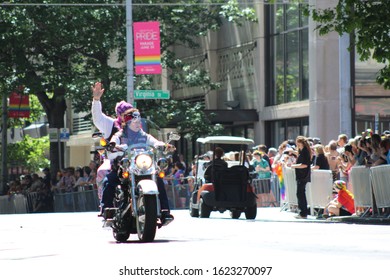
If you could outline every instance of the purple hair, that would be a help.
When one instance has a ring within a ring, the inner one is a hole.
[[[116,125],[120,127],[122,120],[121,115],[126,111],[133,108],[133,106],[131,104],[124,101],[121,101],[116,104],[115,110],[117,117],[116,121]]]

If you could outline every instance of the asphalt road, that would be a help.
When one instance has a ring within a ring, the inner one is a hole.
[[[102,223],[95,213],[69,213],[0,215],[0,278],[10,277],[17,279],[150,279],[238,279],[340,279],[347,276],[351,279],[386,279],[390,274],[387,267],[390,262],[390,227],[383,225],[366,225],[320,222],[312,218],[306,221],[294,220],[292,212],[280,212],[278,208],[260,208],[256,220],[246,221],[243,214],[239,220],[230,219],[228,213],[213,213],[210,219],[191,218],[185,210],[174,210],[175,222],[157,231],[156,240],[152,243],[140,243],[134,234],[127,243],[116,243],[109,228],[102,228]]]

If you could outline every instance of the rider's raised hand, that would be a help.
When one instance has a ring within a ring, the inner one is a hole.
[[[91,85],[91,89],[93,94],[93,98],[94,100],[99,101],[104,92],[104,88],[102,87],[102,83],[98,82],[96,82],[92,87]]]

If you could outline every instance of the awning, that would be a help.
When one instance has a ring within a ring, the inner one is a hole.
[[[43,123],[39,123],[37,124],[32,124],[24,128],[23,127],[23,131],[24,135],[28,135],[32,137],[33,138],[39,138],[48,135],[48,124]]]
[[[225,109],[221,110],[206,110],[204,111],[205,113],[209,118],[212,123],[231,124],[239,122],[256,122],[260,119],[259,118],[257,111],[254,109],[234,109],[232,110]]]

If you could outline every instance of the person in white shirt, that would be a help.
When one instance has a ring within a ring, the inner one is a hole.
[[[122,121],[121,115],[126,111],[133,108],[131,104],[124,101],[119,102],[116,104],[115,111],[118,119],[115,119],[106,115],[102,111],[102,105],[100,100],[105,91],[100,82],[96,82],[91,88],[93,96],[92,107],[91,109],[93,122],[97,129],[102,133],[104,138],[109,139],[117,132],[121,129],[121,125]],[[104,179],[111,169],[111,163],[108,158],[104,158],[103,162],[98,168],[96,174],[96,184],[98,188],[98,195],[100,200],[102,199],[103,191],[103,181]],[[98,216],[102,216],[103,208]]]
[[[92,107],[91,109],[93,122],[100,132],[102,132],[105,138],[108,139],[118,131],[121,129],[121,125],[122,121],[121,116],[124,112],[134,107],[131,104],[124,101],[119,102],[116,104],[115,111],[118,119],[115,119],[106,115],[102,111],[102,106],[100,101],[101,97],[104,93],[104,89],[100,82],[96,82],[91,88],[93,95]]]

